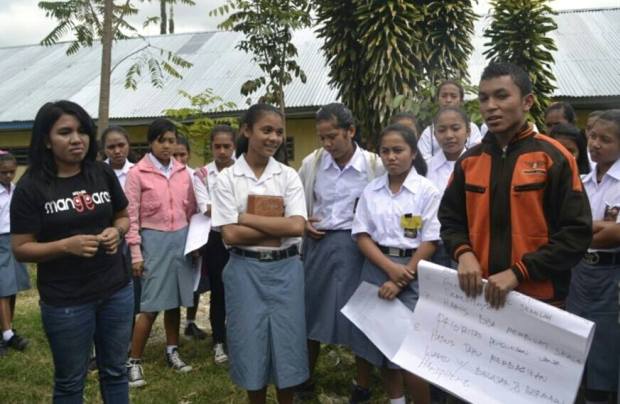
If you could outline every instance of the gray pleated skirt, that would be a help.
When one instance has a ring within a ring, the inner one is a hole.
[[[566,303],[566,310],[594,322],[596,326],[592,343],[586,365],[586,387],[592,389],[606,391],[618,391],[620,356],[620,325],[618,321],[619,310],[618,293],[618,283],[620,279],[620,265],[609,266],[590,265],[582,261],[573,269],[569,291]]]
[[[340,311],[353,294],[360,283],[361,268],[364,262],[364,257],[352,237],[350,230],[330,231],[320,240],[315,240],[308,237],[304,241],[304,256],[306,319],[308,339],[328,344],[338,344],[351,347],[354,326]]]
[[[12,296],[23,290],[30,289],[30,282],[28,273],[25,265],[16,260],[12,252],[10,242],[10,234],[0,234],[0,297],[7,297]]]
[[[299,385],[309,377],[304,310],[304,288],[303,267],[298,256],[277,261],[267,262],[240,256],[232,253],[223,271],[223,280],[226,298],[227,340],[230,363],[230,374],[234,383],[247,390],[259,390],[269,384],[274,384],[281,389]]]
[[[142,287],[140,305],[140,312],[157,312],[177,308],[181,306],[189,307],[193,306],[193,271],[190,258],[183,255],[187,232],[187,227],[172,232],[147,229],[141,230],[141,246],[144,259],[144,272],[142,278]]]
[[[357,356],[362,358],[377,367],[386,367],[392,369],[401,369],[399,367],[387,359],[381,352],[356,326],[353,335],[353,341],[352,350]],[[361,280],[381,287],[389,278],[382,269],[372,263],[368,260],[365,260],[362,269]],[[418,281],[416,280],[406,286],[397,297],[408,308],[413,312],[419,297]],[[394,257],[388,256],[390,260],[405,265],[410,259],[410,257]]]

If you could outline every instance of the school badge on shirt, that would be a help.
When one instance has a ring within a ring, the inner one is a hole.
[[[401,216],[400,223],[402,229],[404,233],[404,237],[409,238],[416,238],[419,230],[422,225],[422,220],[421,216],[409,213]]]

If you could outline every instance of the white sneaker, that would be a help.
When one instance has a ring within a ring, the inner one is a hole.
[[[228,361],[228,357],[224,349],[224,344],[220,343],[214,345],[214,360],[216,364],[222,364]]]
[[[170,353],[166,353],[166,359],[169,367],[179,372],[184,373],[192,371],[192,367],[188,365],[181,359],[177,349],[176,348]]]
[[[144,376],[143,369],[140,362],[134,362],[128,361],[127,364],[128,377],[128,381],[129,387],[135,388],[144,386],[148,383],[144,380]]]

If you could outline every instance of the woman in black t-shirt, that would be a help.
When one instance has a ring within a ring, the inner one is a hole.
[[[34,122],[29,155],[31,165],[17,185],[11,207],[11,231],[13,251],[18,260],[37,263],[42,322],[51,348],[55,369],[54,402],[81,402],[92,341],[95,341],[102,397],[106,403],[128,403],[128,391],[126,363],[133,313],[133,293],[128,272],[117,246],[129,227],[126,198],[113,170],[106,164],[95,161],[97,147],[94,122],[83,108],[69,100],[45,104],[38,112]]]

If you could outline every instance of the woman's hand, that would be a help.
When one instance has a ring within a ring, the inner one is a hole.
[[[120,232],[118,228],[114,227],[108,227],[101,232],[98,236],[101,243],[106,250],[106,254],[116,254],[117,250],[120,239]]]
[[[391,281],[396,285],[402,288],[408,284],[415,279],[415,272],[405,265],[400,264],[392,262],[392,265],[389,266],[386,271]]]
[[[93,257],[96,253],[99,247],[100,241],[100,236],[96,235],[74,235],[76,236],[69,237],[63,240],[63,249],[66,253],[82,257],[88,258]],[[113,227],[112,229],[116,231]]]
[[[320,240],[326,233],[322,231],[317,230],[314,226],[314,224],[320,221],[319,219],[312,217],[306,221],[305,228],[306,234],[312,238],[316,240]]]
[[[393,282],[391,281],[387,281],[380,287],[379,292],[379,297],[386,300],[393,300],[400,293],[402,289]]]
[[[140,261],[132,263],[132,268],[133,276],[138,278],[142,276],[144,269],[144,263],[143,261]]]

